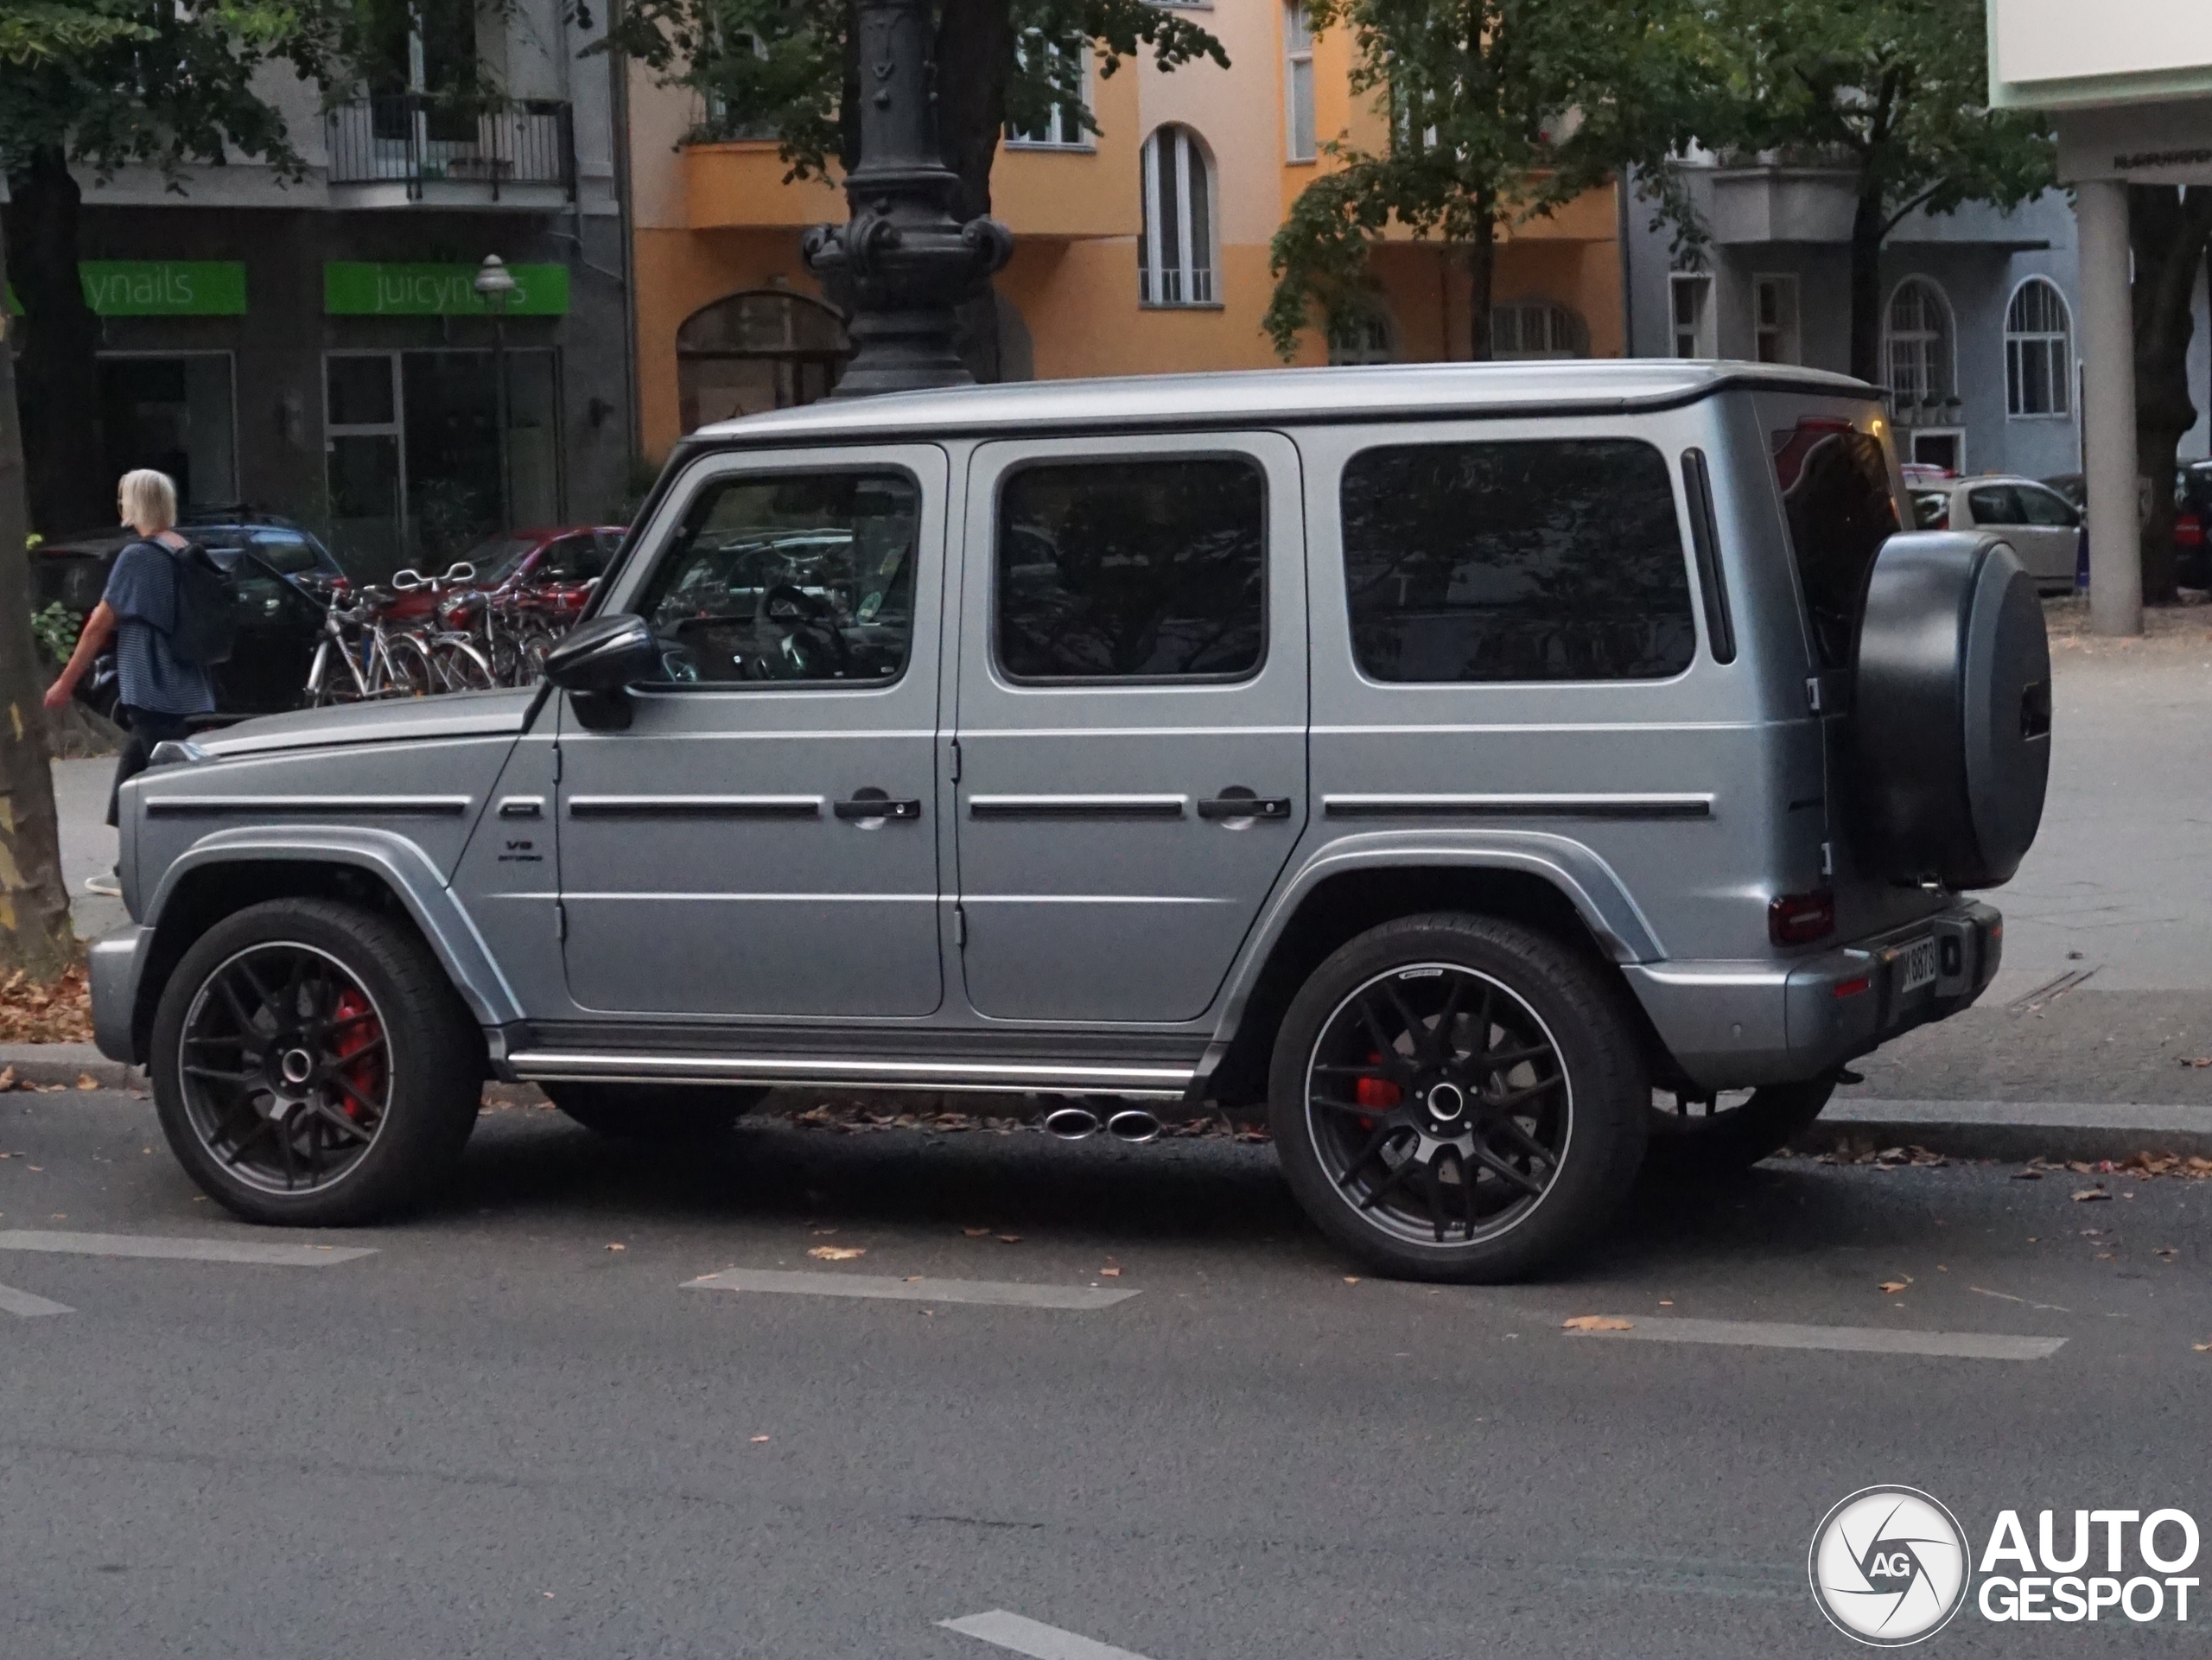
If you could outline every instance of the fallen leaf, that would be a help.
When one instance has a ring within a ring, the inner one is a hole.
[[[2076,1202],[2088,1202],[2110,1199],[2112,1194],[2101,1188],[2089,1188],[2075,1191],[2070,1197]]]
[[[2212,1340],[2204,1343],[2192,1344],[2192,1348],[2195,1352],[2212,1352]]]
[[[1119,1277],[1122,1270],[1117,1267],[1103,1268],[1100,1271],[1102,1277]]]
[[[2015,1172],[2012,1179],[2028,1180],[2041,1180],[2044,1177],[2044,1173],[2040,1170],[2029,1168]]]
[[[1020,1242],[1022,1237],[1017,1234],[1001,1234],[996,1236],[999,1242],[1010,1244]]]
[[[1906,1289],[1913,1281],[1908,1276],[1901,1279],[1882,1282],[1879,1288],[1884,1293],[1894,1294]]]
[[[0,1091],[12,1091],[18,1087],[18,1080],[14,1068],[11,1064],[0,1071]]]
[[[80,1073],[75,1086],[79,1091],[93,1091],[99,1087],[98,1081],[90,1073]]]
[[[923,1276],[918,1275],[906,1275],[904,1282],[912,1283],[918,1282]]]
[[[626,1244],[620,1243],[610,1243],[605,1248],[607,1251],[619,1252],[627,1250]]]
[[[750,1439],[751,1444],[758,1444],[766,1443],[771,1441],[771,1437],[766,1434],[753,1435]]]
[[[964,1236],[970,1238],[979,1238],[988,1236],[991,1231],[986,1227],[965,1228],[963,1231]]]
[[[1670,1307],[1674,1306],[1672,1300],[1659,1300],[1659,1307]]]
[[[824,1245],[812,1248],[806,1253],[809,1256],[817,1259],[834,1262],[856,1259],[865,1255],[865,1248],[859,1248]]]
[[[1344,1276],[1344,1282],[1349,1285],[1356,1285],[1361,1282],[1358,1276]]]
[[[1598,1332],[1627,1331],[1632,1329],[1632,1322],[1622,1318],[1592,1314],[1572,1317],[1563,1322],[1563,1328],[1574,1331]]]

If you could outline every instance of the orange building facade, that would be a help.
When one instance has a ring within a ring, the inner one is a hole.
[[[1351,43],[1344,30],[1309,38],[1300,9],[1280,0],[1222,0],[1194,11],[1226,48],[1232,67],[1200,63],[1163,73],[1147,59],[1089,79],[1096,134],[1064,120],[1003,143],[993,174],[993,213],[1015,232],[1015,254],[996,280],[1002,377],[1045,378],[1275,366],[1280,361],[1260,324],[1271,292],[1268,245],[1299,192],[1329,162],[1320,147],[1332,138],[1380,148],[1385,118],[1350,90]],[[773,141],[692,143],[696,101],[632,71],[631,162],[641,437],[657,460],[681,434],[709,421],[818,397],[833,382],[842,330],[798,255],[805,227],[845,218],[843,196],[830,182],[788,182]],[[1618,203],[1611,188],[1590,193],[1549,219],[1522,227],[1501,245],[1494,285],[1493,347],[1498,356],[1620,355],[1624,338]],[[1461,259],[1443,245],[1404,238],[1377,249],[1373,262],[1384,312],[1343,360],[1437,360],[1470,357],[1467,284]],[[1331,355],[1317,329],[1304,340],[1297,361],[1319,364]]]

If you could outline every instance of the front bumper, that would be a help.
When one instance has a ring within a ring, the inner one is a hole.
[[[1624,971],[1680,1071],[1695,1085],[1717,1090],[1794,1082],[1821,1076],[1916,1027],[1946,1018],[1974,1002],[1998,973],[2002,954],[2002,918],[1993,906],[1961,899],[1934,916],[1878,936],[1782,964],[1668,964],[1625,965]],[[1932,984],[1905,993],[1902,983],[1908,945],[1932,933],[1937,946],[1937,977]]]
[[[87,977],[91,998],[95,1044],[104,1057],[129,1065],[143,1064],[135,1029],[140,983],[153,938],[153,929],[132,923],[102,937],[89,948]]]

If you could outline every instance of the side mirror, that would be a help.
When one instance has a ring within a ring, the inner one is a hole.
[[[594,729],[620,729],[629,725],[629,702],[625,690],[630,683],[654,671],[659,664],[660,648],[645,620],[633,614],[616,613],[596,618],[571,631],[546,654],[543,674],[550,684],[571,694],[579,719]]]

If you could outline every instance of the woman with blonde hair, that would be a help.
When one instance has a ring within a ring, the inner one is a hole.
[[[177,502],[175,483],[161,471],[141,469],[124,474],[118,485],[118,517],[137,537],[117,556],[102,599],[87,619],[67,664],[45,694],[46,708],[63,708],[110,636],[116,638],[118,683],[118,719],[129,735],[118,760],[106,822],[117,824],[120,786],[146,766],[156,744],[186,735],[191,716],[212,711],[216,703],[207,668],[181,659],[173,645],[180,607],[176,553],[191,545],[176,530]],[[87,885],[94,893],[120,893],[113,876],[94,876]]]

